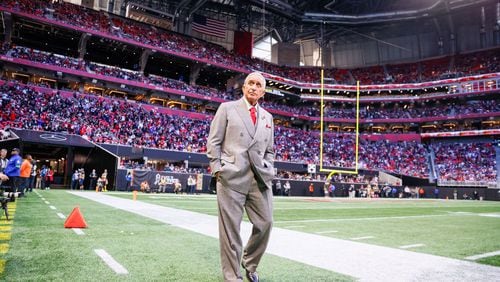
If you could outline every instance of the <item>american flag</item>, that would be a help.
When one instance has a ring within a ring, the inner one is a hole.
[[[226,38],[226,22],[205,17],[205,16],[195,14],[193,18],[192,29],[194,31],[208,35],[222,38]]]

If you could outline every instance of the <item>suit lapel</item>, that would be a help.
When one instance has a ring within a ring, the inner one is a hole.
[[[242,120],[245,127],[249,133],[252,138],[254,138],[256,127],[253,123],[250,116],[250,113],[247,108],[245,101],[243,101],[243,97],[242,99],[240,99],[236,110]]]

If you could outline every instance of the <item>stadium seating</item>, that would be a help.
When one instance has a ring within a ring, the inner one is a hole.
[[[192,152],[205,152],[206,137],[210,120],[163,114],[155,110],[148,110],[141,105],[124,100],[94,96],[88,93],[74,93],[70,95],[38,91],[34,86],[15,83],[4,83],[0,88],[2,96],[0,130],[11,127],[78,134],[98,143],[118,144]],[[258,70],[300,82],[320,82],[320,69],[313,67],[298,67],[280,66],[236,55],[220,46],[173,32],[155,28],[138,22],[64,2],[17,0],[1,1],[0,6],[15,11],[24,12],[37,17],[104,34],[109,37],[158,48],[169,53],[217,64],[240,71]],[[439,179],[464,182],[471,181],[492,181],[496,180],[495,151],[491,144],[434,144],[430,146],[413,141],[372,141],[362,138],[360,142],[359,168],[384,170],[401,174],[425,178],[429,176],[428,155],[430,150],[435,153]],[[332,83],[351,85],[357,80],[364,84],[409,83],[496,72],[500,69],[497,49],[394,65],[367,67],[349,70],[332,68],[325,70],[325,77],[330,78]],[[25,47],[2,44],[0,52],[12,57],[98,75],[117,78],[228,100],[236,99],[233,93],[201,85],[191,85],[176,79],[152,75],[145,75],[140,72],[37,50]],[[412,103],[405,105],[364,105],[359,115],[365,119],[400,119],[496,113],[500,112],[500,107],[495,98],[487,97],[475,100],[447,100],[437,103]],[[276,160],[304,163],[319,163],[319,132],[312,130],[301,130],[277,125],[275,137]],[[324,165],[335,167],[354,167],[354,135],[342,133],[338,134],[326,133],[323,159]],[[266,109],[311,117],[319,117],[319,107],[311,102],[292,105],[267,100],[261,103]],[[327,104],[324,115],[329,118],[355,119],[355,112],[334,104]],[[123,167],[134,167],[139,164],[125,163]]]
[[[438,143],[431,146],[435,153],[436,159],[436,163],[439,180],[462,182],[496,182],[497,178],[496,157],[495,149],[492,143],[455,143]]]
[[[241,70],[258,70],[301,82],[320,82],[320,68],[279,66],[236,55],[220,46],[172,32],[156,28],[131,20],[118,17],[64,2],[52,2],[40,0],[8,0],[0,2],[0,6],[15,11],[25,12],[34,16],[57,21],[77,27],[104,33],[119,38],[131,40],[141,44],[145,44],[163,49],[175,54],[183,55],[188,54],[194,58],[201,59]],[[460,55],[456,58],[454,67],[450,69],[451,57],[445,57],[412,63],[387,66],[387,74],[382,67],[369,67],[352,70],[352,79],[349,71],[336,69],[327,69],[325,77],[333,78],[337,84],[353,84],[356,78],[366,84],[382,84],[386,82],[401,83],[409,83],[433,80],[445,77],[456,77],[462,75],[481,74],[499,71],[497,49]]]
[[[189,85],[182,81],[164,77],[152,75],[146,76],[139,72],[106,65],[100,64],[79,59],[37,50],[20,46],[17,46],[10,49],[5,49],[4,53],[11,57],[78,70],[105,76],[115,77],[128,80],[133,80],[147,84],[199,94],[204,96],[221,98],[225,100],[233,100],[237,98],[230,92],[224,92],[216,89],[198,85]],[[360,118],[365,119],[402,119],[428,117],[450,116],[465,115],[480,113],[481,114],[495,112],[500,112],[500,106],[492,97],[491,99],[467,101],[449,101],[445,103],[429,104],[412,104],[406,107],[394,105],[383,107],[379,105],[372,105],[361,108],[360,113]],[[265,101],[261,104],[268,109],[311,117],[319,117],[319,105],[308,104],[291,106],[270,101]],[[356,117],[354,108],[344,108],[338,105],[331,104],[325,107],[325,117],[330,118],[351,119],[355,119]]]

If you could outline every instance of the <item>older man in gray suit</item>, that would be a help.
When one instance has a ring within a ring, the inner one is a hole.
[[[246,77],[242,90],[244,95],[240,100],[221,104],[212,122],[207,144],[207,152],[213,177],[217,178],[217,196],[219,212],[219,234],[222,270],[225,281],[243,281],[239,262],[246,269],[246,276],[249,281],[260,281],[256,269],[268,243],[272,225],[272,181],[274,177],[274,128],[272,115],[258,105],[258,101],[265,93],[265,79],[259,72],[253,72]],[[242,240],[240,234],[240,226],[245,208],[249,219],[253,225],[252,234],[242,253]]]

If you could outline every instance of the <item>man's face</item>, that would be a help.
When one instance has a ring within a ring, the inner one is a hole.
[[[244,96],[251,105],[256,105],[257,102],[259,98],[260,98],[265,94],[264,83],[260,77],[254,74],[250,74],[242,88],[242,90],[244,94]]]
[[[7,150],[3,149],[0,151],[0,156],[1,158],[5,158],[7,155]]]

